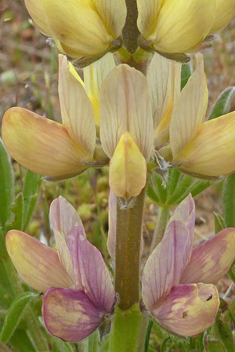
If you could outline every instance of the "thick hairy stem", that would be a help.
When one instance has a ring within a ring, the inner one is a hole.
[[[124,311],[130,308],[134,304],[139,302],[139,273],[140,249],[142,230],[143,211],[146,189],[143,189],[139,196],[134,199],[133,204],[129,203],[126,207],[121,205],[121,199],[117,198],[117,216],[116,239],[116,248],[115,281],[115,289],[119,296],[119,300],[118,307]]]
[[[125,47],[130,53],[134,53],[138,47],[138,41],[139,33],[140,33],[137,26],[137,21],[138,13],[136,0],[126,0],[127,12],[126,22],[122,32],[123,38],[123,42]]]

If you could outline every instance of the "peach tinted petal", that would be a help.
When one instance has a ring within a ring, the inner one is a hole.
[[[157,307],[152,309],[151,313],[155,316],[158,322],[167,329],[179,335],[186,336],[196,336],[210,327],[217,313],[219,306],[219,302],[218,291],[214,285],[207,285],[198,283],[200,284],[188,285],[181,285],[173,287],[171,291],[164,301]]]
[[[56,288],[52,288],[44,295],[43,302],[42,312],[45,325],[49,332],[53,335],[65,341],[76,342],[82,340],[93,332],[101,323],[105,312],[101,311],[94,305],[83,291],[79,290]]]
[[[235,228],[229,228],[223,230],[216,235],[212,238],[193,249],[192,254],[190,261],[184,271],[181,278],[181,283],[195,283],[199,282],[216,284],[227,272],[232,264],[235,256]]]
[[[66,128],[60,124],[40,116],[22,108],[17,107],[7,110],[4,116],[2,127],[2,136],[5,144],[11,156],[31,171],[43,175],[54,177],[69,177],[69,175],[79,174],[88,168],[87,164],[91,159],[90,155],[73,141],[70,137]]]
[[[51,287],[63,287],[67,288],[74,286],[71,280],[60,262],[57,252],[34,238],[20,231],[12,230],[7,233],[6,240],[6,244],[9,255],[20,276],[27,284],[40,291],[45,291]]]

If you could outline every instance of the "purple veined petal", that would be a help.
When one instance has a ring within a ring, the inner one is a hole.
[[[62,339],[62,340],[72,342],[77,342],[83,339],[89,335],[100,325],[105,314],[105,312],[100,310],[94,305],[83,291],[73,289],[51,288],[46,293],[43,299],[42,313],[45,325],[48,330],[52,335]]]
[[[74,274],[72,262],[69,251],[66,241],[66,238],[73,227],[78,226],[81,228],[85,237],[85,231],[83,225],[79,216],[74,208],[66,199],[60,196],[52,202],[50,208],[50,215],[49,215],[55,238],[57,248],[60,260],[68,273],[72,280],[74,280]]]
[[[191,194],[189,194],[177,207],[174,212],[169,221],[169,223],[173,220],[177,220],[183,223],[188,229],[192,238],[192,244],[193,242],[193,238],[195,223],[195,204],[193,198]]]
[[[79,227],[74,227],[67,238],[67,242],[70,252],[73,264],[75,281],[77,286],[82,288],[86,294],[96,307],[105,312],[110,312],[115,300],[115,293],[109,272],[101,255],[100,251],[87,240]]]
[[[174,220],[168,226],[165,234],[162,240],[154,250],[147,261],[143,273],[142,283],[143,293],[143,300],[146,307],[149,311],[162,299],[168,295],[172,287],[179,284],[182,273],[190,258],[191,252],[191,238],[188,230],[184,224],[178,221]]]
[[[184,285],[174,286],[169,294],[157,307],[153,307],[151,312],[162,326],[171,331],[179,335],[186,336],[196,336],[211,326],[217,313],[219,306],[219,301],[218,292],[215,286],[213,285],[199,283],[199,284]]]
[[[50,221],[53,228],[53,230],[57,230],[61,232],[66,236],[67,236],[70,231],[73,227],[78,226],[82,228],[84,231],[83,225],[79,216],[74,208],[66,199],[61,196],[60,196],[52,202],[50,208]]]
[[[235,228],[228,228],[221,231],[216,235],[212,238],[193,249],[191,258],[181,277],[181,283],[195,283],[199,282],[216,284],[226,273],[231,266],[235,256]]]

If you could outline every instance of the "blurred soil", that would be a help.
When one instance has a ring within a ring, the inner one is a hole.
[[[60,120],[59,105],[57,91],[57,53],[56,48],[49,45],[46,40],[32,25],[22,0],[1,0],[0,5],[0,122],[5,111],[12,106],[21,106],[53,119]],[[219,94],[227,87],[235,84],[235,18],[230,25],[220,33],[210,47],[202,49],[205,59],[205,67],[209,89],[209,111]],[[221,191],[223,182],[219,182],[208,189],[196,198],[197,217],[195,235],[195,239],[197,243],[204,240],[213,234],[214,228],[214,212],[222,214]],[[156,222],[157,206],[147,202],[145,237],[148,248],[154,227],[147,224]],[[93,229],[93,224],[97,221],[96,206],[94,203],[88,217],[84,216],[85,226],[89,232]],[[102,189],[103,195],[101,209],[107,213],[108,194],[107,174],[99,177],[106,177],[106,186]],[[232,282],[226,277],[220,285],[220,292],[225,293]],[[88,204],[94,201],[94,194],[86,200],[79,198],[81,202]],[[72,182],[76,194],[81,194],[74,180]],[[107,230],[107,216],[105,216],[105,230]],[[235,99],[231,109],[235,111]],[[234,289],[229,293],[234,295]],[[62,189],[59,185],[57,191]]]

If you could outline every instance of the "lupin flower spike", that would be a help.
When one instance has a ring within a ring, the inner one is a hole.
[[[25,5],[37,28],[44,34],[53,38],[59,50],[63,53],[73,58],[80,59],[84,59],[84,62],[90,63],[90,59],[96,60],[103,56],[108,51],[117,49],[121,44],[119,37],[124,26],[126,17],[126,6],[124,0],[115,1],[115,0],[108,1],[104,0],[70,0],[69,2],[62,0],[25,0]]]
[[[49,332],[53,335],[69,342],[77,342],[89,335],[100,325],[111,311],[115,302],[115,293],[109,272],[98,249],[87,240],[83,226],[80,219],[75,210],[62,196],[52,202],[50,209],[50,219],[54,233],[57,247],[57,251],[45,245],[34,238],[20,231],[12,230],[7,233],[6,244],[8,252],[19,274],[24,281],[37,290],[44,292],[42,311],[44,322]]]
[[[213,322],[219,306],[219,302],[218,291],[214,285],[228,270],[232,263],[235,256],[234,248],[235,246],[235,228],[228,228],[221,231],[214,237],[194,248],[193,247],[193,235],[195,220],[195,207],[193,199],[190,194],[178,207],[169,221],[165,234],[162,240],[152,253],[147,261],[144,269],[142,278],[143,300],[146,308],[157,321],[160,325],[176,334],[184,336],[196,336],[208,328]]]

